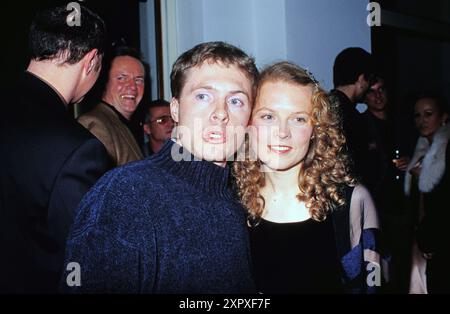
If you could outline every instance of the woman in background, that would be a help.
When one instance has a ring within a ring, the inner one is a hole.
[[[379,229],[376,211],[369,193],[350,173],[348,160],[344,150],[345,142],[336,108],[331,108],[326,95],[309,72],[289,62],[280,62],[266,68],[261,74],[249,134],[249,153],[245,161],[235,163],[234,168],[241,199],[249,214],[250,235],[256,283],[259,291],[265,293],[374,293],[381,284],[381,265],[377,241]]]
[[[418,225],[416,233],[416,243],[413,249],[413,257],[410,293],[450,293],[450,237],[445,231],[450,221],[450,207],[447,203],[450,190],[450,148],[448,144],[450,136],[450,128],[447,123],[449,115],[448,109],[443,99],[430,95],[422,95],[415,103],[414,112],[415,124],[420,134],[414,154],[408,167],[405,178],[405,192],[411,199],[418,214]]]

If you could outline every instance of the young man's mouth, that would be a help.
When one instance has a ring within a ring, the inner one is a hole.
[[[213,144],[221,144],[226,142],[226,135],[224,131],[220,130],[209,130],[211,131],[204,132],[203,135],[203,139],[207,142]]]

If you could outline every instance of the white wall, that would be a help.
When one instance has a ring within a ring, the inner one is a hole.
[[[166,98],[168,98],[168,73],[177,56],[200,42],[221,40],[236,45],[255,57],[259,67],[275,61],[288,59],[308,68],[327,89],[332,88],[332,65],[338,52],[349,46],[358,46],[370,51],[370,29],[366,23],[368,0],[202,0],[163,0],[163,25],[165,36],[165,87]]]
[[[286,0],[287,50],[288,59],[308,68],[327,90],[332,88],[332,69],[335,57],[339,52],[348,47],[355,46],[371,51],[371,43],[370,28],[367,24],[367,16],[369,12],[365,10],[369,1],[359,0]]]
[[[176,18],[177,37],[179,54],[202,42],[211,41],[225,41],[236,45],[255,57],[258,64],[264,64],[273,60],[273,56],[286,57],[286,25],[283,21],[285,20],[284,0],[176,0],[176,7],[177,11]]]
[[[150,66],[150,74],[149,72],[151,83],[151,94],[152,100],[158,99],[157,90],[157,74],[156,51],[155,26],[154,13],[154,0],[148,0],[144,3],[139,3],[140,17],[140,27],[141,49],[144,59]]]

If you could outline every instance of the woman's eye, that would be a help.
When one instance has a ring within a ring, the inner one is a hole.
[[[294,120],[295,123],[299,124],[303,124],[308,122],[308,119],[305,117],[295,117]]]

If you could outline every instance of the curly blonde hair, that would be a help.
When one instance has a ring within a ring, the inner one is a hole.
[[[305,202],[312,218],[317,221],[323,221],[334,208],[345,204],[344,185],[355,186],[357,182],[350,170],[351,168],[350,161],[345,151],[346,140],[343,134],[340,114],[337,108],[331,105],[325,92],[310,73],[306,70],[290,62],[278,62],[262,70],[258,84],[255,104],[257,103],[259,91],[265,82],[283,82],[303,86],[310,86],[312,90],[312,105],[311,120],[313,128],[309,150],[303,161],[302,169],[298,181],[300,191],[297,196],[298,200]],[[259,190],[265,186],[265,174],[261,170],[261,161],[250,158],[249,142],[247,138],[245,149],[246,157],[244,161],[238,161],[233,164],[233,170],[238,188],[241,201],[248,211],[250,220],[258,221],[264,212],[265,201]]]

